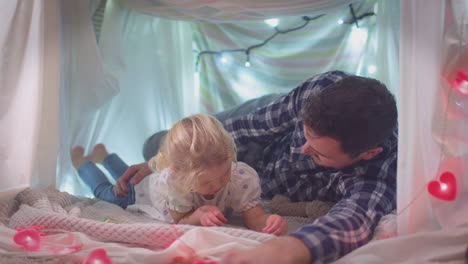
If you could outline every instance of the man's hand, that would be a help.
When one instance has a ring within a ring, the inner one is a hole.
[[[279,215],[275,214],[273,214],[268,216],[265,227],[262,230],[263,233],[273,234],[274,235],[281,235],[287,232],[288,228],[287,222],[284,219],[284,218]]]
[[[309,250],[300,240],[290,236],[286,236],[271,240],[263,244],[251,249],[242,251],[231,251],[225,254],[219,263],[222,264],[294,264],[307,264],[311,262],[311,255]]]
[[[143,163],[135,165],[129,167],[125,173],[118,179],[115,186],[114,187],[114,191],[117,196],[124,196],[128,195],[128,183],[135,185],[136,184],[140,182],[143,178],[147,176],[152,172],[148,166],[148,165],[147,161]]]
[[[227,220],[223,214],[220,210],[220,209],[214,206],[205,205],[197,209],[193,214],[195,217],[199,218],[200,224],[203,226],[223,226],[227,221]]]

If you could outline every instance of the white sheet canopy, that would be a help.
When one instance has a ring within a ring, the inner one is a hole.
[[[98,46],[93,29],[91,1],[29,0],[10,0],[0,2],[0,43],[2,55],[0,59],[0,190],[24,186],[44,187],[52,185],[73,193],[79,193],[79,182],[69,174],[71,167],[68,154],[71,147],[78,144],[88,147],[100,142],[113,140],[113,150],[120,152],[129,163],[138,163],[142,144],[145,138],[159,129],[166,128],[184,115],[198,111],[201,104],[199,91],[194,89],[192,41],[194,30],[189,21],[220,23],[219,29],[223,28],[223,23],[241,20],[257,20],[279,15],[296,16],[333,12],[361,2],[348,0],[294,1],[269,0],[255,1],[143,0],[107,1]],[[379,37],[373,46],[365,46],[377,54],[378,78],[398,90],[399,112],[398,204],[400,235],[455,225],[468,221],[465,201],[468,197],[467,141],[468,96],[453,87],[458,72],[468,73],[467,45],[468,41],[468,3],[463,0],[401,0],[401,25],[398,47],[390,14],[395,10],[395,0],[381,0],[378,5],[379,13],[374,32]],[[442,170],[452,170],[457,179],[459,191],[456,202],[443,202],[428,195],[426,185],[438,177]],[[468,85],[468,81],[459,78],[458,86]],[[398,48],[401,52],[398,75]],[[455,221],[447,219],[448,215],[457,217]],[[130,119],[134,123],[123,123]]]

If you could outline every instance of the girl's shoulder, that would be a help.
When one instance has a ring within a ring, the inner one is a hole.
[[[159,185],[164,184],[162,185],[168,184],[168,179],[170,179],[170,176],[172,172],[171,170],[166,168],[161,171],[155,171],[150,174],[149,177],[145,177],[148,178],[150,178],[149,183],[149,184],[154,185],[154,184]]]
[[[240,161],[236,163],[233,162],[232,166],[233,172],[240,174],[249,174],[247,173],[253,174],[257,174],[257,172],[249,165],[243,162],[240,162]]]
[[[244,183],[254,181],[259,181],[259,177],[257,173],[252,167],[247,164],[243,162],[236,162],[238,163],[233,163],[232,167],[231,182],[235,185],[243,184]]]

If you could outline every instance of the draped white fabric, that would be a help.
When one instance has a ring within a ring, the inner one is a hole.
[[[172,19],[183,20],[213,22],[237,22],[243,20],[262,20],[275,17],[310,15],[322,14],[324,12],[329,13],[341,9],[351,3],[359,1],[353,0],[312,0],[308,1],[298,0],[258,0],[254,1],[248,0],[218,0],[212,1],[188,0],[121,0],[126,7],[143,13]]]
[[[468,3],[463,0],[444,1],[432,0],[417,0],[415,1],[401,1],[401,34],[400,45],[401,75],[399,119],[400,129],[398,167],[398,227],[400,235],[435,229],[449,227],[468,222],[466,203],[468,186],[466,179],[468,175],[466,149],[453,147],[466,144],[468,137],[466,110],[468,106],[468,98],[453,89],[453,81],[457,71],[468,72],[467,48],[468,26]],[[428,194],[427,185],[430,181],[436,180],[443,171],[453,171],[458,183],[458,195],[455,201],[450,202],[437,199]],[[458,108],[458,114],[452,112]]]
[[[58,1],[4,1],[0,3],[1,16],[0,45],[2,53],[0,57],[0,139],[0,174],[2,178],[0,182],[0,190],[18,187],[24,185],[55,185],[55,179],[57,148],[59,140],[58,125],[58,89],[59,85],[58,64],[58,40],[57,35],[59,24]]]
[[[342,70],[360,75],[379,79],[388,85],[392,92],[396,95],[398,86],[398,53],[399,3],[395,1],[378,1],[368,0],[355,3],[353,8],[357,16],[375,11],[377,16],[366,17],[359,21],[359,28],[352,24],[339,24],[338,20],[350,21],[352,17],[348,6],[330,13],[325,12],[323,17],[312,20],[301,29],[287,34],[277,36],[266,45],[250,50],[249,55],[250,68],[245,66],[247,58],[246,52],[225,52],[221,55],[228,62],[222,62],[219,55],[204,54],[199,57],[200,89],[202,108],[207,112],[215,112],[249,99],[273,92],[288,92],[310,76],[330,70]],[[219,23],[197,23],[195,38],[197,51],[223,51],[244,48],[261,43],[275,32],[275,29],[263,22]],[[281,17],[278,29],[285,31],[305,24],[301,17]]]
[[[195,98],[193,87],[193,70],[191,44],[191,29],[184,22],[172,22],[130,11],[113,1],[107,2],[104,20],[102,25],[98,49],[90,19],[85,2],[79,1],[74,3],[67,3],[64,12],[70,11],[65,17],[69,22],[70,28],[63,30],[70,39],[69,44],[84,41],[90,45],[65,46],[72,61],[64,64],[74,68],[65,75],[64,93],[70,95],[62,101],[63,114],[69,111],[70,119],[66,114],[61,117],[67,125],[62,127],[63,138],[61,146],[58,186],[72,193],[84,195],[90,194],[88,189],[80,184],[71,165],[69,153],[71,148],[78,145],[84,146],[88,153],[97,142],[106,144],[110,151],[118,153],[129,164],[135,164],[143,161],[141,152],[144,140],[155,131],[168,128],[172,123],[186,115],[196,111],[196,103],[188,103]],[[86,26],[84,30],[76,31],[76,25]],[[77,21],[73,19],[81,19],[87,21]]]

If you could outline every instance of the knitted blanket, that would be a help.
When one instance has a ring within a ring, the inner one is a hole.
[[[204,256],[212,260],[219,260],[224,252],[230,249],[241,249],[250,248],[271,239],[275,236],[252,231],[245,229],[240,218],[231,219],[225,227],[198,227],[186,225],[172,225],[154,220],[140,212],[124,210],[118,206],[98,200],[74,196],[54,189],[42,191],[28,188],[20,192],[16,195],[0,199],[0,226],[0,263],[51,263],[76,263],[80,261],[92,250],[98,248],[104,248],[116,263],[169,263],[175,256],[184,256],[188,258]],[[77,239],[83,246],[82,250],[70,255],[52,255],[45,253],[27,253],[13,243],[12,238],[16,228],[36,226],[52,234],[47,236],[52,238],[55,231],[64,232]],[[388,214],[378,225],[374,239],[380,239],[394,236],[396,229],[396,217]],[[298,228],[311,220],[309,218],[285,216],[290,232],[294,232]],[[264,200],[264,207],[268,210],[270,203]],[[119,242],[117,244],[107,242]]]
[[[43,229],[51,229],[72,232],[81,232],[99,241],[127,243],[153,249],[162,249],[166,248],[179,237],[183,234],[196,227],[188,225],[172,225],[154,220],[141,213],[124,210],[118,206],[106,202],[88,198],[74,196],[67,193],[54,190],[43,191],[27,188],[18,194],[14,200],[0,201],[0,215],[1,219],[9,218],[8,227],[15,229],[21,227],[39,226]],[[210,227],[212,230],[234,236],[262,242],[274,238],[274,236],[240,228],[228,227]]]

